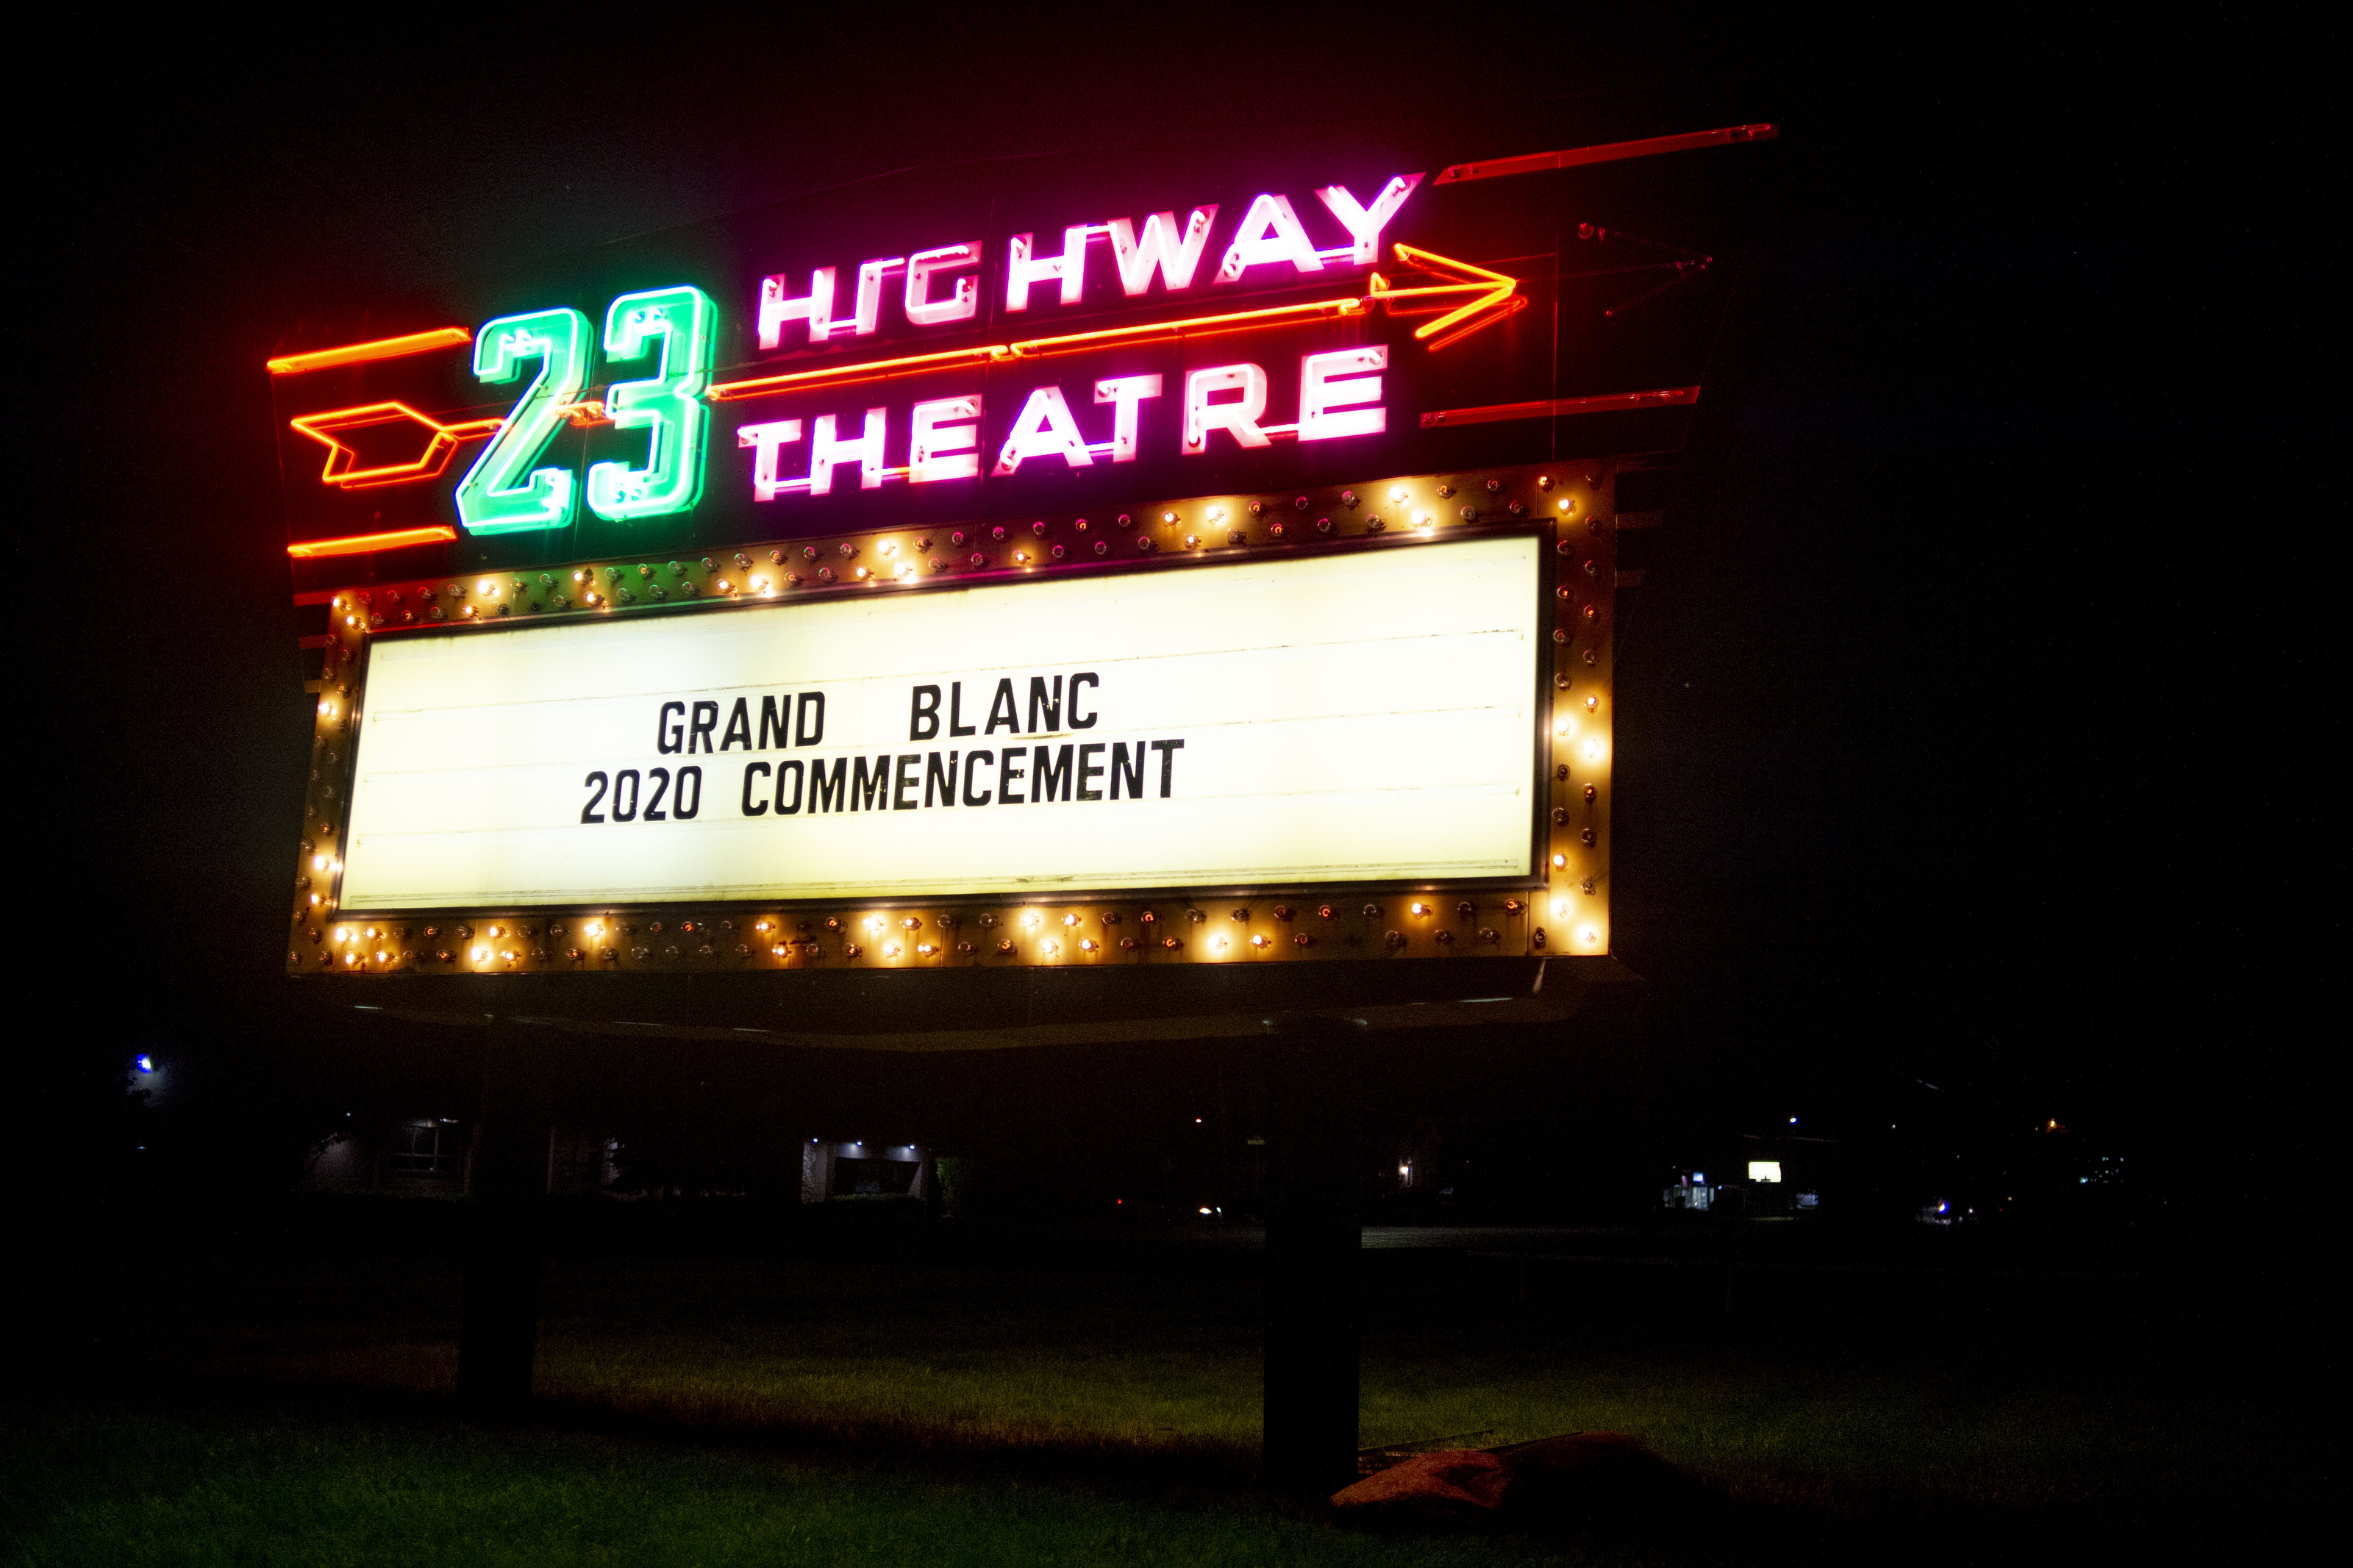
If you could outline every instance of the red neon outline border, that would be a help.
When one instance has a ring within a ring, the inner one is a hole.
[[[363,553],[435,542],[454,542],[458,537],[456,530],[448,525],[436,524],[363,535],[290,543],[286,548],[290,558],[301,560]]]
[[[271,358],[265,363],[270,374],[296,374],[323,368],[424,353],[442,347],[472,342],[471,329],[452,326],[396,337]]]

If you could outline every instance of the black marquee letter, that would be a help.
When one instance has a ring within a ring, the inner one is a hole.
[[[1029,687],[1027,733],[1059,731],[1061,728],[1061,714],[1063,678],[1059,675],[1053,678],[1052,691],[1050,699],[1045,677],[1032,676]],[[1041,725],[1039,721],[1042,710],[1046,722]]]
[[[1174,751],[1184,748],[1185,742],[1182,739],[1151,742],[1151,749],[1163,754],[1159,795],[1160,798],[1168,798],[1171,793]]]
[[[747,700],[739,697],[734,703],[725,728],[720,748],[722,752],[739,743],[748,750],[753,746]]]
[[[932,752],[927,754],[923,796],[923,806],[928,809],[934,805],[935,785],[938,801],[951,808],[956,805],[956,778],[958,753],[953,750],[945,753],[944,768],[940,752]]]
[[[770,807],[765,800],[754,803],[753,783],[755,774],[765,778],[771,773],[771,765],[765,762],[754,762],[746,764],[744,773],[741,813],[744,816],[752,817],[765,815]]]
[[[758,749],[764,751],[771,748],[772,743],[779,748],[790,745],[788,728],[792,700],[787,694],[784,699],[781,712],[776,697],[763,696],[760,719]]]
[[[1010,678],[1003,678],[998,681],[984,732],[992,735],[1001,727],[1017,733],[1021,733],[1017,702]]]
[[[922,763],[922,753],[899,754],[896,760],[891,791],[890,809],[901,811],[918,809],[912,794],[918,785],[913,772]]]

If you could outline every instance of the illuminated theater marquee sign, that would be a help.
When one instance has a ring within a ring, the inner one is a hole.
[[[324,606],[314,756],[288,963],[294,973],[1204,962],[1605,951],[1615,476],[1673,442],[1697,388],[1692,330],[1609,336],[1592,325],[1629,300],[1707,301],[1706,256],[1652,239],[1592,257],[1607,228],[1563,222],[1554,199],[1499,200],[1492,176],[1595,161],[1584,154],[1307,181],[1183,202],[1128,211],[1008,173],[985,190],[931,181],[861,210],[794,203],[584,257],[556,284],[404,305],[375,335],[312,323],[271,361],[298,602]],[[1614,159],[1768,136],[1754,127],[1598,151]]]

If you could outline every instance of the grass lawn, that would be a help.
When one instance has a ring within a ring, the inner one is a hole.
[[[451,1412],[458,1273],[440,1262],[339,1261],[180,1265],[139,1274],[49,1329],[48,1357],[105,1369],[93,1387],[25,1386],[5,1410],[0,1536],[19,1563],[1476,1563],[1570,1561],[2094,1561],[2205,1542],[2234,1557],[2310,1509],[2327,1468],[2281,1415],[2281,1395],[2220,1347],[1922,1334],[1912,1341],[1596,1319],[1564,1294],[1521,1304],[1472,1268],[1377,1277],[1365,1347],[1364,1442],[1493,1427],[1479,1444],[1601,1426],[1634,1433],[1711,1483],[1707,1516],[1568,1539],[1385,1537],[1350,1530],[1251,1490],[1258,1419],[1257,1300],[1249,1279],[823,1262],[566,1261],[550,1267],[538,1384],[543,1414],[526,1427],[482,1428]]]

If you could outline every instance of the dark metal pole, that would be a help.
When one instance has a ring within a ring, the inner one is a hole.
[[[1357,1173],[1358,1109],[1353,1086],[1365,1028],[1353,1020],[1287,1016],[1271,1021],[1268,1054],[1269,1128],[1264,1293],[1266,1310],[1262,1467],[1265,1482],[1281,1489],[1327,1493],[1355,1481],[1358,1432],[1360,1306]]]
[[[482,1099],[470,1172],[458,1389],[460,1404],[480,1414],[511,1414],[524,1407],[530,1399],[536,1335],[551,1121],[547,1044],[539,1034],[501,1018],[493,1020],[489,1032]]]

